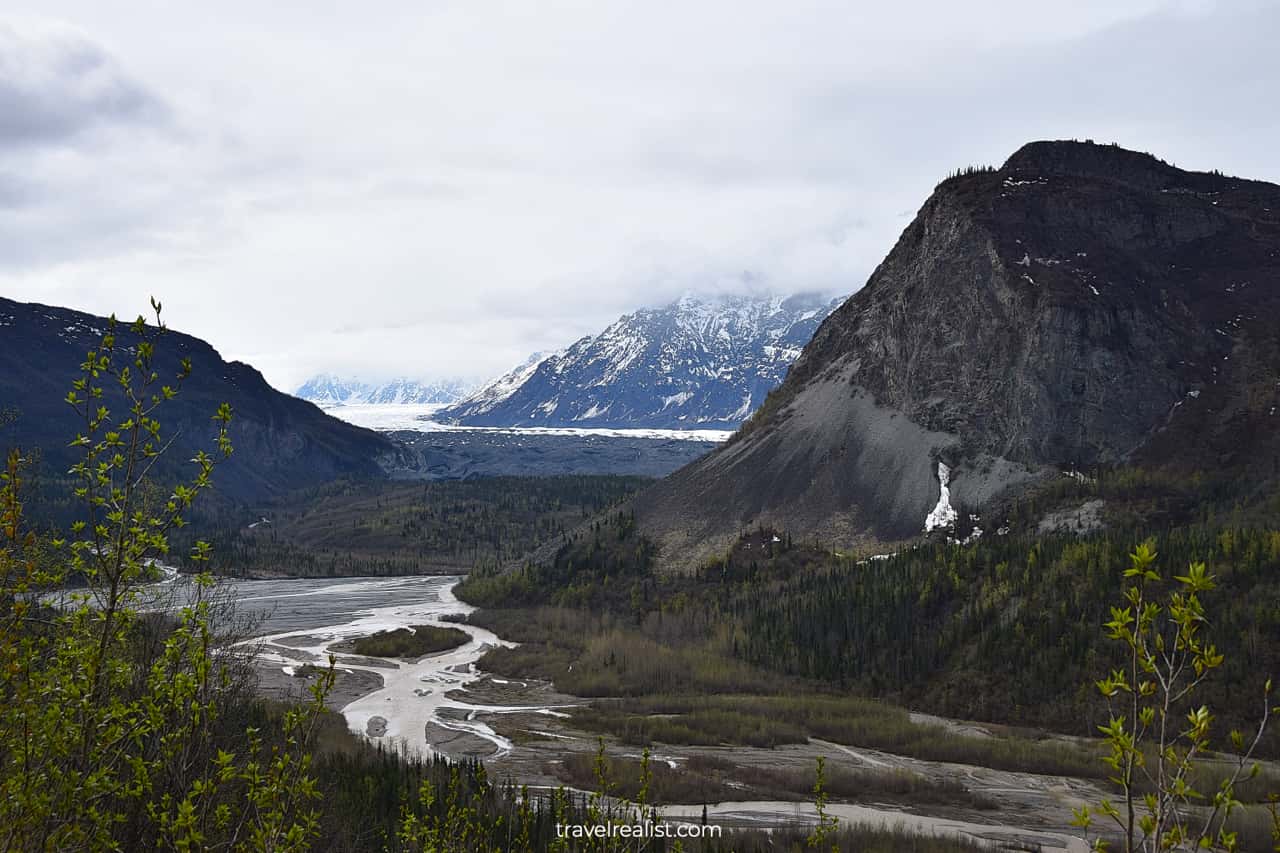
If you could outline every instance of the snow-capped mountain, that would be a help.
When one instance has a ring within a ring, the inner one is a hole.
[[[843,301],[812,296],[703,298],[688,295],[666,306],[625,315],[597,336],[585,337],[561,352],[537,356],[435,415],[439,421],[478,426],[635,427],[676,428],[736,428],[780,381],[824,318]]]
[[[364,404],[450,404],[464,397],[474,386],[461,380],[441,380],[437,381],[417,380],[401,377],[382,383],[371,383],[352,378],[343,378],[330,374],[322,374],[311,378],[296,390],[294,395],[325,407]]]

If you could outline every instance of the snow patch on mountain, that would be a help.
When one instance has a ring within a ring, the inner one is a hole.
[[[945,464],[939,461],[937,472],[940,488],[940,495],[937,503],[927,516],[924,523],[924,529],[926,533],[936,529],[948,527],[957,521],[958,513],[951,505],[949,488],[950,468]]]
[[[693,392],[686,390],[673,395],[662,398],[663,406],[664,410],[674,405],[678,406],[683,404],[693,397]]]

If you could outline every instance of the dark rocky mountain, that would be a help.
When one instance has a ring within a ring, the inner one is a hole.
[[[719,547],[745,526],[763,522],[838,545],[901,540],[960,519],[967,536],[969,515],[1026,485],[1076,469],[1118,464],[1169,467],[1181,472],[1236,469],[1242,478],[1275,476],[1280,440],[1280,186],[1181,170],[1148,155],[1093,143],[1037,142],[1018,150],[1000,169],[970,170],[941,182],[865,286],[823,323],[780,387],[733,441],[645,492],[635,502],[641,525],[663,542],[669,561],[680,562]]]
[[[343,474],[378,474],[378,459],[389,459],[397,450],[388,438],[329,417],[314,405],[274,390],[256,369],[242,362],[225,362],[213,348],[200,339],[170,331],[157,344],[158,369],[162,375],[174,373],[182,357],[190,358],[193,369],[178,398],[162,407],[158,414],[167,434],[178,433],[168,454],[169,472],[190,467],[180,465],[200,447],[209,448],[215,432],[210,417],[222,401],[230,403],[235,414],[230,430],[235,452],[215,473],[216,490],[234,499],[255,500],[279,492],[323,482]],[[16,420],[0,430],[0,446],[39,447],[50,474],[65,471],[73,459],[67,445],[82,425],[65,399],[86,352],[97,346],[108,323],[107,319],[63,308],[0,299],[0,409],[16,410]],[[127,324],[120,325],[120,345],[128,345]]]
[[[737,296],[709,299],[687,296],[661,308],[643,310],[624,316],[598,335],[584,338],[561,352],[534,358],[435,416],[442,422],[473,426],[526,426],[697,429],[735,429],[762,403],[767,393],[781,382],[787,370],[820,323],[840,301],[807,296],[757,298]]]
[[[456,402],[465,396],[474,386],[460,379],[429,380],[399,377],[383,382],[370,382],[355,378],[345,378],[330,374],[320,374],[310,378],[295,390],[295,396],[325,407],[364,404],[393,405],[406,404],[447,404]]]

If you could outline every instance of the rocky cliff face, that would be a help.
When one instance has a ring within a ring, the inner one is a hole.
[[[166,435],[177,435],[164,466],[167,481],[180,472],[190,476],[188,461],[197,448],[209,449],[215,432],[210,417],[221,402],[230,402],[235,416],[230,430],[235,452],[217,471],[213,481],[218,492],[239,500],[254,500],[348,474],[381,475],[379,461],[397,458],[398,448],[384,437],[330,417],[312,404],[277,391],[249,364],[224,360],[203,340],[170,331],[157,344],[157,369],[162,376],[175,374],[179,358],[190,358],[193,370],[177,399],[162,406],[158,414]],[[55,476],[69,467],[73,458],[66,446],[82,426],[64,399],[88,350],[97,347],[108,320],[63,308],[0,299],[0,410],[12,410],[17,419],[0,430],[0,447],[41,448],[47,472]],[[127,346],[130,336],[125,323],[118,331],[121,345]],[[121,401],[106,400],[123,416]]]
[[[1025,145],[1000,168],[959,175],[941,183],[865,286],[824,321],[780,388],[728,446],[672,476],[636,501],[642,523],[672,550],[697,550],[695,543],[723,540],[746,524],[765,521],[836,542],[901,539],[924,531],[927,519],[949,519],[943,503],[961,520],[1013,486],[1073,468],[1125,462],[1187,466],[1234,465],[1274,459],[1280,417],[1274,414],[1280,382],[1280,186],[1179,170],[1148,155],[1089,143],[1047,142]]]

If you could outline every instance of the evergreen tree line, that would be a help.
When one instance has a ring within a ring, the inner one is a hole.
[[[508,477],[417,483],[342,481],[299,492],[260,508],[216,507],[194,521],[216,555],[213,566],[219,573],[240,575],[345,576],[377,576],[464,571],[475,566],[502,566],[625,498],[646,481],[639,477],[566,475],[546,478]]]
[[[655,575],[653,546],[632,528],[625,513],[601,519],[590,534],[567,537],[553,560],[512,572],[475,572],[457,590],[463,599],[487,608],[550,606],[611,613],[660,642],[700,643],[758,668],[805,679],[827,687],[885,697],[959,718],[1037,725],[1090,736],[1106,718],[1091,679],[1114,664],[1114,652],[1100,634],[1132,548],[1148,534],[1133,528],[1089,535],[987,535],[966,545],[937,541],[874,560],[843,556],[817,544],[800,544],[786,531],[746,531],[730,552],[703,565],[694,576]],[[1210,635],[1227,659],[1213,681],[1225,699],[1218,710],[1225,726],[1241,724],[1256,712],[1257,673],[1280,672],[1280,531],[1260,517],[1210,516],[1150,536],[1163,566],[1180,567],[1204,560],[1217,578],[1218,588],[1206,596],[1215,616]],[[1115,473],[1110,483],[1120,490],[1153,485],[1150,476]],[[1054,488],[1070,494],[1093,487],[1073,484]]]

